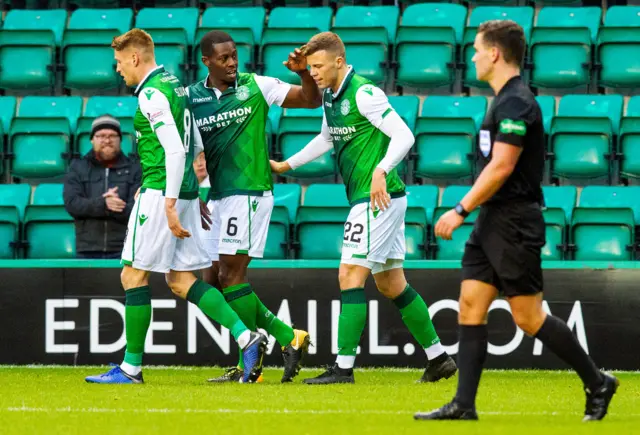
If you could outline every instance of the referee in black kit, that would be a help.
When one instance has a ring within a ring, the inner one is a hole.
[[[515,323],[530,336],[537,338],[577,372],[584,384],[587,397],[584,421],[603,419],[619,383],[616,378],[599,370],[563,321],[544,312],[542,306],[543,280],[541,266],[541,250],[545,242],[545,226],[541,210],[543,201],[541,186],[545,151],[541,110],[529,88],[524,84],[519,74],[526,47],[523,29],[511,20],[493,20],[481,24],[474,42],[475,54],[473,58],[478,79],[489,83],[496,96],[483,122],[478,141],[479,155],[482,170],[470,192],[455,207],[440,218],[435,227],[435,235],[448,241],[470,212],[482,205],[472,233],[466,244],[462,264],[462,281],[459,302],[459,352],[457,361],[459,372],[457,393],[451,402],[429,413],[416,413],[415,420],[476,420],[475,400],[488,345],[487,316],[491,303],[501,293],[509,302]]]

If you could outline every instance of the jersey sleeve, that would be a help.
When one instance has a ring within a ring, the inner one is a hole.
[[[291,88],[291,85],[275,78],[257,75],[255,75],[255,79],[258,86],[266,100],[269,106],[275,104],[279,106],[283,104],[285,99]]]
[[[532,121],[533,105],[522,98],[516,97],[511,97],[504,100],[495,110],[495,121],[497,128],[495,142],[501,142],[520,147],[524,146],[524,139],[528,129],[531,125]]]
[[[145,87],[140,93],[138,97],[139,106],[142,113],[148,120],[154,132],[163,125],[175,125],[175,121],[171,112],[170,104],[167,98],[162,92],[155,88],[149,87]]]
[[[364,116],[378,129],[386,116],[393,111],[386,95],[380,88],[372,85],[365,85],[360,87],[356,93],[356,102],[359,112]]]

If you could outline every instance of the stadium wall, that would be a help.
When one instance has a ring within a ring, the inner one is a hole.
[[[0,364],[103,364],[121,361],[124,342],[124,295],[119,282],[120,269],[117,261],[17,260],[0,262],[0,328]],[[640,322],[636,321],[640,308],[640,262],[605,263],[553,262],[545,264],[545,308],[569,323],[579,340],[600,366],[609,369],[637,370],[639,365]],[[331,363],[335,360],[338,318],[340,307],[337,279],[337,261],[296,261],[255,261],[250,270],[250,279],[264,303],[281,318],[309,331],[314,344],[306,364],[315,366]],[[162,275],[152,274],[151,283],[154,310],[152,327],[147,337],[145,363],[165,365],[233,365],[237,360],[237,350],[227,330],[213,324],[195,307],[174,297],[168,289]],[[377,294],[372,279],[365,290],[369,298],[368,323],[363,335],[357,362],[359,366],[423,366],[425,356],[407,332],[394,305]],[[443,343],[451,354],[457,353],[456,315],[460,273],[458,262],[407,262],[407,278],[426,300]],[[489,322],[490,336],[488,367],[505,369],[522,368],[562,369],[567,367],[537,341],[524,335],[511,321],[506,301],[500,300],[493,303]],[[271,342],[267,365],[281,365],[280,351]]]

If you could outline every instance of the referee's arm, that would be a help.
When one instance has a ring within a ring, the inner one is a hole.
[[[496,121],[498,125],[498,130],[492,148],[492,158],[485,167],[471,189],[460,202],[465,211],[470,213],[492,197],[501,187],[512,173],[522,152],[528,123],[528,114],[531,113],[529,105],[519,98],[512,98],[505,101],[496,111]],[[464,218],[453,209],[441,216],[435,227],[435,235],[446,240],[451,240],[453,231],[463,223]]]

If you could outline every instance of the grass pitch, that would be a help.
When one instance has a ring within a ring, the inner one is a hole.
[[[414,411],[435,409],[452,398],[456,387],[456,378],[434,384],[415,384],[422,371],[390,369],[356,370],[356,385],[310,386],[299,383],[301,379],[319,374],[320,370],[305,369],[293,384],[280,385],[281,369],[265,369],[265,383],[254,385],[230,384],[214,385],[204,382],[210,376],[222,374],[221,368],[145,368],[145,385],[108,386],[85,384],[84,376],[103,372],[105,368],[25,367],[0,367],[0,434],[148,434],[152,433],[191,434],[321,434],[326,435],[349,434],[499,434],[518,435],[523,433],[564,434],[625,434],[640,433],[640,373],[616,373],[621,385],[604,422],[581,424],[585,398],[578,377],[568,372],[530,371],[488,371],[483,374],[477,406],[480,422],[426,422],[412,420]]]

